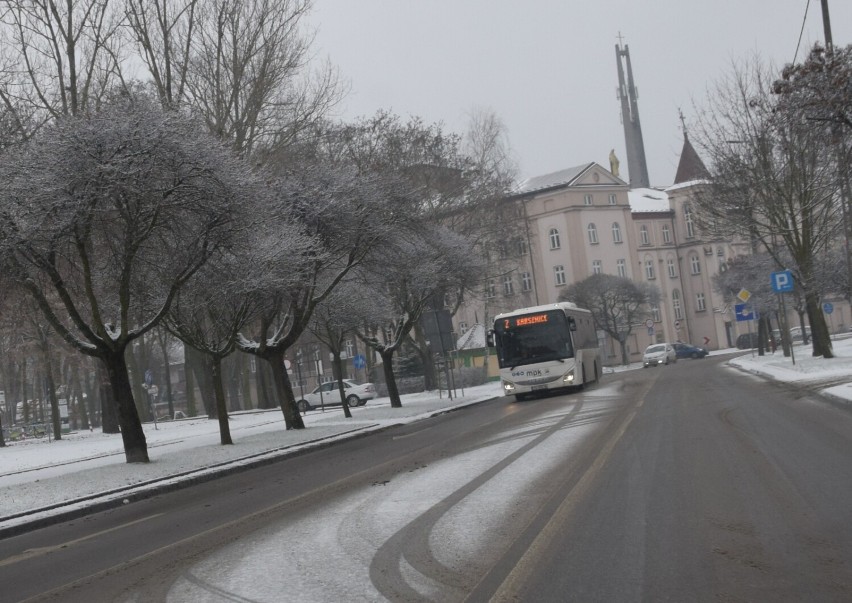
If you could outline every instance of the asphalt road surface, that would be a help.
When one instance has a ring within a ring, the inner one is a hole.
[[[0,541],[0,600],[103,601],[785,601],[852,601],[852,413],[795,391],[734,372],[713,356],[703,360],[682,360],[674,365],[605,376],[601,384],[576,393],[517,403],[502,399],[339,444],[277,463]]]

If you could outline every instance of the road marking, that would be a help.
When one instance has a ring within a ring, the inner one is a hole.
[[[98,532],[73,540],[51,546],[28,549],[17,555],[0,560],[0,567],[11,565],[15,563],[71,547],[77,544],[97,537],[112,532],[159,517],[165,513],[159,513]]]
[[[490,600],[497,602],[501,601],[512,602],[517,601],[520,588],[527,580],[536,567],[538,561],[557,535],[556,526],[567,525],[577,505],[596,478],[599,471],[606,463],[620,440],[645,402],[647,394],[658,379],[653,378],[643,392],[639,400],[619,427],[602,448],[601,452],[565,498],[516,564],[513,570],[507,575]]]

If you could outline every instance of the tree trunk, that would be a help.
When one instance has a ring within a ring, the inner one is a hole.
[[[184,345],[184,369],[185,391],[187,415],[191,417],[197,416],[197,409],[195,393],[195,380],[193,376],[193,372],[191,352],[190,346]]]
[[[401,400],[393,371],[392,361],[393,359],[393,351],[381,351],[379,352],[383,362],[383,371],[392,408],[402,408]]]
[[[417,344],[417,351],[421,359],[424,377],[424,389],[427,391],[432,391],[438,388],[438,378],[433,355],[426,341],[424,332],[419,322],[414,325],[414,338]],[[439,345],[436,349],[441,349]]]
[[[820,302],[819,296],[815,294],[808,294],[806,297],[806,308],[811,328],[811,335],[813,347],[812,355],[815,357],[821,356],[826,359],[834,357],[828,326]],[[804,325],[802,328],[803,338],[806,336]]]
[[[110,387],[113,395],[113,403],[116,407],[127,463],[149,462],[146,439],[135,403],[124,354],[124,349],[102,358],[108,375]]]
[[[293,393],[291,384],[284,365],[284,350],[271,350],[266,359],[271,370],[275,387],[275,392],[281,409],[284,416],[286,429],[304,429],[305,425],[302,416],[298,411]]]
[[[51,411],[51,421],[55,440],[61,440],[61,420],[59,406],[56,394],[56,388],[53,376],[53,369],[49,349],[45,340],[45,347],[43,351],[43,358],[45,365],[45,375],[47,386],[47,394]]]
[[[338,381],[338,386],[339,394],[341,398],[345,418],[352,418],[352,416],[343,386],[343,363],[341,359],[339,349],[334,352],[333,362],[334,372],[336,373]]]
[[[71,381],[70,388],[76,403],[78,414],[79,429],[89,429],[91,424],[86,403],[86,398],[83,394],[83,389],[80,376],[80,367],[79,363],[75,362],[72,369],[71,376]]]
[[[627,343],[625,338],[624,340],[618,339],[619,345],[620,345],[622,365],[627,366],[629,363],[629,357]]]
[[[101,406],[102,428],[103,433],[120,433],[119,419],[116,405],[114,401],[113,387],[110,381],[109,370],[105,359],[99,359],[96,373],[98,378],[99,388],[98,392]]]
[[[160,346],[164,364],[164,377],[165,395],[167,399],[169,417],[173,419],[175,415],[171,377],[170,363],[168,353],[168,338],[165,332],[161,329],[157,336]]]
[[[251,389],[251,363],[254,359],[247,354],[241,353],[238,354],[240,370],[239,374],[240,382],[240,386],[244,409],[249,410],[256,407],[252,400]],[[256,388],[258,381],[258,373],[256,369],[255,374],[255,382]]]
[[[222,375],[222,359],[218,356],[210,356],[209,360],[216,404],[216,411],[218,419],[220,434],[220,443],[223,445],[229,445],[233,444],[229,428],[229,421],[225,398]]]

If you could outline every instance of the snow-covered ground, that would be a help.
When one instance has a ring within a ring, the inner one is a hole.
[[[370,401],[366,406],[352,409],[353,419],[345,419],[342,409],[335,407],[325,411],[311,411],[305,417],[307,429],[286,431],[280,410],[235,413],[231,416],[230,425],[234,446],[220,446],[217,421],[198,419],[144,425],[151,463],[126,465],[120,435],[105,435],[98,431],[67,434],[59,442],[42,439],[11,442],[0,450],[0,532],[70,510],[134,496],[139,493],[274,456],[348,437],[353,433],[384,428],[388,425],[414,421],[454,407],[475,403],[502,395],[498,382],[459,391],[456,399],[448,399],[446,392],[428,392],[403,396],[403,408],[392,409],[387,398]],[[731,366],[777,380],[803,383],[815,387],[825,384],[821,392],[836,399],[852,402],[852,338],[833,342],[836,358],[828,360],[810,357],[810,347],[796,346],[794,362],[780,353],[765,356],[734,350],[725,350],[712,353],[728,355]],[[638,368],[642,364],[635,364],[615,370]]]

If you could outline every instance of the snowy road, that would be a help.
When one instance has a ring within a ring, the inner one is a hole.
[[[504,558],[556,496],[564,497],[565,475],[581,470],[594,455],[596,436],[621,419],[629,405],[619,392],[620,380],[579,393],[518,404],[500,400],[320,450],[281,463],[276,470],[287,477],[273,478],[275,466],[252,471],[200,489],[193,501],[188,491],[168,494],[85,520],[94,535],[70,537],[70,546],[62,542],[11,557],[13,562],[0,570],[15,570],[11,580],[21,580],[32,595],[56,587],[55,600],[182,601],[365,601],[386,600],[462,601]],[[34,586],[30,579],[44,567],[59,567],[56,585],[44,580]],[[68,589],[74,570],[85,577]],[[263,483],[246,486],[255,471]],[[233,510],[242,499],[244,516],[236,516]],[[51,528],[31,536],[45,539]],[[211,499],[201,497],[205,490],[211,491]]]

